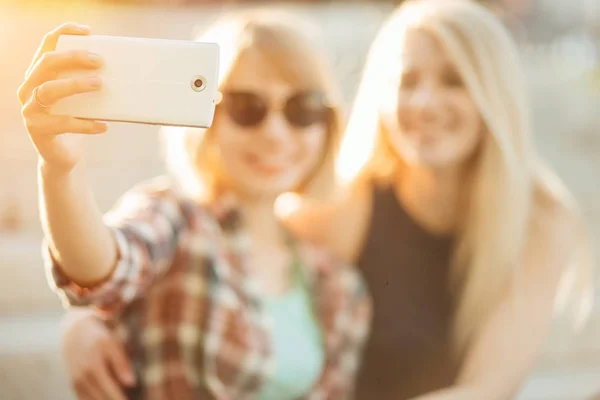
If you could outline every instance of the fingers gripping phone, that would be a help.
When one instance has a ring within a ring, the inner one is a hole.
[[[52,107],[51,112],[56,115],[66,115],[88,119],[174,126],[184,126],[206,128],[212,124],[218,87],[219,49],[217,44],[188,41],[95,35],[84,36],[72,35],[60,35],[57,45],[57,51],[72,50],[84,50],[100,55],[103,60],[103,65],[99,70],[93,71],[76,70],[65,73],[60,77],[91,76],[99,76],[102,80],[102,88],[95,92],[77,94],[60,100]]]

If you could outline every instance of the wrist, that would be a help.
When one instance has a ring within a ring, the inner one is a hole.
[[[47,181],[63,183],[66,181],[73,179],[74,175],[80,175],[84,172],[83,160],[72,166],[67,166],[49,162],[40,157],[38,159],[38,173],[39,177]]]
[[[68,168],[63,166],[59,166],[55,164],[47,162],[47,161],[40,157],[38,160],[38,170],[41,176],[45,178],[60,179],[64,179],[68,178],[73,170],[73,168]]]

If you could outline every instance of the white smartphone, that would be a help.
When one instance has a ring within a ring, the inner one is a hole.
[[[103,67],[93,72],[81,70],[65,72],[60,77],[77,76],[99,76],[102,80],[102,88],[95,92],[77,94],[61,100],[52,106],[51,112],[55,115],[66,115],[87,119],[173,126],[184,126],[206,128],[212,124],[218,88],[219,48],[217,44],[190,41],[94,35],[85,36],[73,35],[60,35],[57,45],[57,51],[72,50],[84,50],[100,55],[103,60]]]

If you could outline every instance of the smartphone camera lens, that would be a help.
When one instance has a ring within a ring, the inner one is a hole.
[[[205,89],[206,85],[205,80],[202,76],[197,76],[192,79],[191,84],[192,89],[198,92],[199,92]]]

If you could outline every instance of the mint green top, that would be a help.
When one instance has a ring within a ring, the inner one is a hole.
[[[314,313],[310,292],[302,277],[297,274],[294,284],[283,296],[264,298],[263,305],[272,322],[271,332],[273,345],[274,367],[273,372],[260,390],[256,400],[296,400],[305,396],[320,378],[324,363],[323,339],[320,324]]]

